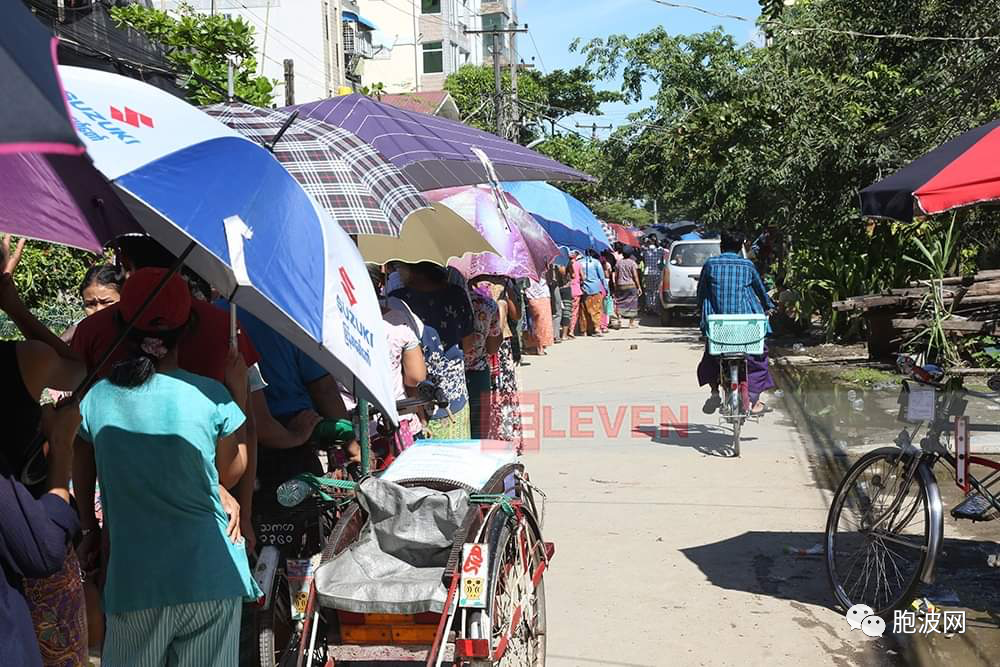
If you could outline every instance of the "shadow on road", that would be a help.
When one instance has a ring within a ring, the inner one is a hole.
[[[652,426],[643,426],[636,429],[635,433],[641,433],[647,436],[653,444],[691,448],[705,455],[728,458],[733,456],[732,443],[732,431],[720,426],[688,423],[686,433],[679,432],[674,424],[665,423],[658,427]],[[745,436],[741,437],[741,443],[754,442],[758,438]]]
[[[680,550],[686,557],[697,566],[713,585],[725,589],[769,596],[815,606],[832,607],[833,599],[828,589],[825,567],[821,556],[803,556],[798,554],[809,550],[822,543],[824,536],[818,532],[775,532],[753,531],[718,542]]]

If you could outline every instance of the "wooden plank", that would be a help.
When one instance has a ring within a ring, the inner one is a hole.
[[[993,270],[984,270],[972,276],[974,282],[980,282],[990,280],[1000,280],[1000,268]],[[956,285],[961,283],[964,277],[954,276],[943,279],[942,283],[946,285]],[[923,281],[912,281],[908,284],[912,287],[917,287],[923,285]]]
[[[994,322],[988,321],[948,320],[941,323],[943,330],[956,333],[979,333],[993,330]],[[893,319],[892,323],[895,328],[908,330],[926,327],[931,324],[931,320],[919,319]]]

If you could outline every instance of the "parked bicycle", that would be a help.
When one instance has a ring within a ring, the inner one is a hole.
[[[964,414],[970,397],[998,402],[1000,394],[975,392],[965,388],[960,377],[947,378],[934,367],[917,367],[908,357],[900,357],[900,369],[912,379],[901,384],[899,419],[911,424],[899,433],[893,447],[879,448],[864,455],[848,472],[834,496],[826,526],[825,555],[830,584],[837,601],[845,610],[857,604],[866,604],[879,616],[888,617],[894,610],[904,608],[913,600],[921,583],[930,584],[943,539],[943,508],[935,468],[940,462],[952,470],[959,487],[966,492],[966,499],[951,510],[953,518],[977,521],[989,521],[1000,515],[1000,497],[993,492],[1000,483],[1000,462],[970,454],[969,434],[973,432],[1000,432],[1000,425],[970,424]],[[971,472],[972,465],[990,469],[982,479]],[[998,388],[996,381],[991,381],[991,388]]]

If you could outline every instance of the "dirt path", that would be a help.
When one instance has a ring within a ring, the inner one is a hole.
[[[527,454],[528,471],[548,495],[545,534],[558,548],[551,573],[547,575],[549,666],[619,665],[628,667],[669,665],[880,665],[897,663],[898,657],[888,643],[851,631],[842,616],[831,609],[824,568],[819,558],[795,554],[820,543],[827,509],[827,494],[815,485],[809,449],[787,416],[778,411],[760,424],[746,426],[742,458],[725,458],[727,432],[700,410],[706,394],[697,387],[693,372],[702,352],[694,330],[651,328],[613,332],[604,339],[582,339],[554,346],[546,358],[530,357],[520,374],[522,389],[538,392],[534,433],[542,430],[539,451]],[[654,413],[660,420],[689,420],[687,432],[648,426]]]

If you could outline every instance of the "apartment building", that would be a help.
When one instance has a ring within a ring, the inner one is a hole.
[[[365,62],[373,56],[372,35],[378,25],[364,14],[355,0],[184,0],[200,12],[214,11],[241,17],[254,27],[259,71],[264,75],[279,82],[274,100],[277,105],[286,104],[285,77],[285,60],[293,60],[294,82],[294,103],[301,103],[327,98],[346,90],[359,90],[363,85]],[[153,0],[153,4],[172,9],[181,4],[179,0]]]
[[[495,25],[505,27],[510,20],[516,20],[513,0],[486,3],[482,0],[358,0],[360,11],[380,28],[374,35],[374,54],[372,59],[365,63],[364,80],[366,84],[382,83],[388,93],[397,93],[441,90],[447,76],[466,64],[480,65],[492,58],[491,39],[480,34],[466,34],[465,30],[478,30]],[[506,63],[509,51],[505,40],[504,57]]]

